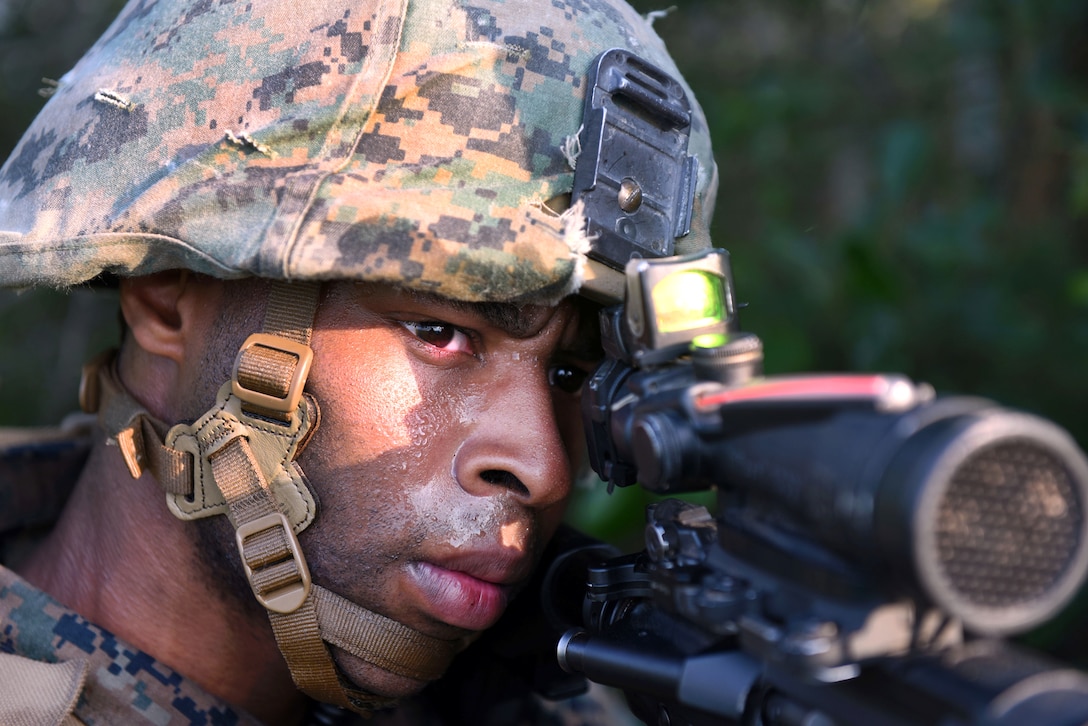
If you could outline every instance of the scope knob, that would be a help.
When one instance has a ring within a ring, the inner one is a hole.
[[[670,490],[670,482],[678,481],[682,472],[682,444],[676,435],[676,427],[665,413],[648,413],[639,417],[632,429],[631,438],[633,456],[637,469],[637,480],[642,487],[655,492],[663,493]]]
[[[731,335],[729,341],[723,345],[708,347],[693,346],[691,356],[694,374],[698,380],[716,382],[726,385],[740,384],[763,374],[763,346],[759,337],[751,333],[736,333]]]
[[[630,450],[635,469],[635,481],[645,489],[660,494],[666,494],[705,490],[713,484],[702,471],[701,442],[697,432],[685,418],[672,409],[662,409],[655,411],[645,412],[637,416],[630,429]]]

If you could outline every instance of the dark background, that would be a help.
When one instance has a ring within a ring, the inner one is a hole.
[[[903,371],[944,391],[981,394],[1055,419],[1088,443],[1088,376],[1088,252],[1082,242],[1088,219],[1088,4],[1080,0],[676,0],[674,12],[654,20],[709,117],[722,181],[713,231],[715,243],[731,251],[744,326],[764,339],[767,371]],[[116,337],[115,303],[107,296],[78,291],[0,296],[0,424],[53,423],[74,407],[79,363]],[[115,0],[0,0],[0,158],[4,158],[42,103],[37,90],[66,72],[122,5]],[[628,532],[643,498],[635,491],[605,501],[599,489],[583,494],[575,521],[609,537]],[[640,12],[660,9],[663,3],[634,0]]]

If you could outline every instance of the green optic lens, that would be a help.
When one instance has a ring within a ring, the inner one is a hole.
[[[728,337],[723,334],[706,334],[695,336],[692,340],[692,347],[708,349],[722,347],[728,342]]]
[[[655,311],[657,328],[662,334],[696,329],[722,322],[725,317],[722,284],[716,276],[697,270],[681,270],[667,276],[655,285],[651,294]]]

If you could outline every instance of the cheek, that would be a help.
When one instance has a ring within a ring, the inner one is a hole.
[[[448,511],[453,504],[433,501],[436,494],[418,491],[433,483],[438,490],[452,481],[453,460],[466,432],[486,414],[488,388],[467,376],[431,371],[412,357],[395,334],[379,330],[331,330],[314,339],[315,360],[308,389],[317,399],[323,413],[320,426],[300,462],[310,479],[327,489],[337,482],[350,482],[354,485],[322,496],[356,510],[379,503],[390,512],[418,512],[421,523],[427,512]],[[488,512],[460,514],[453,512],[463,532],[480,531],[471,518],[487,518]],[[411,492],[419,501],[404,501]]]
[[[393,449],[410,446],[414,440],[411,422],[412,412],[420,407],[423,397],[409,362],[392,335],[374,333],[364,336],[352,331],[329,331],[315,341],[315,360],[310,389],[322,407],[322,423],[317,435],[326,442],[342,446],[349,445],[355,459],[368,459]]]

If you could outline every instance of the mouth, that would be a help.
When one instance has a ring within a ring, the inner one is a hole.
[[[450,563],[445,566],[418,560],[407,567],[408,576],[422,597],[425,610],[433,617],[449,625],[471,631],[482,631],[494,625],[502,615],[514,591],[514,578],[506,576],[500,569],[485,567],[475,569]]]

